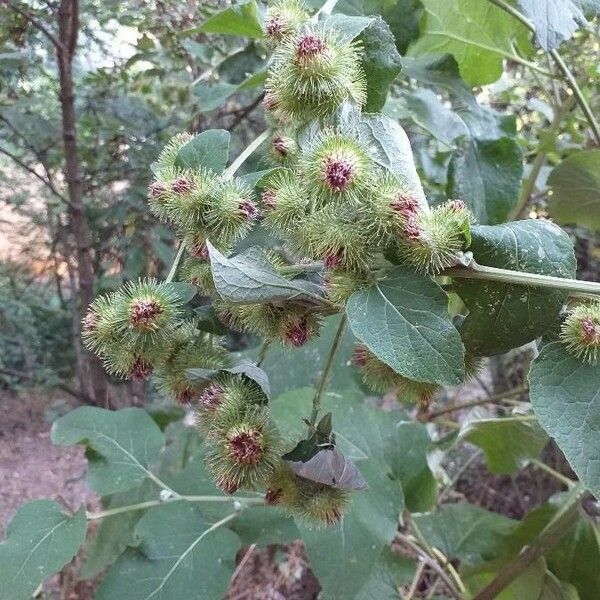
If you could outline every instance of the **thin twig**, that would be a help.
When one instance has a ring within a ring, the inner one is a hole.
[[[6,2],[9,8],[23,17],[46,36],[52,43],[56,48],[62,48],[62,45],[56,37],[50,31],[46,26],[37,20],[34,16],[27,12],[23,10],[19,7],[10,2]]]
[[[230,585],[235,581],[244,566],[247,562],[258,545],[254,542],[248,549],[234,571],[230,579]]]

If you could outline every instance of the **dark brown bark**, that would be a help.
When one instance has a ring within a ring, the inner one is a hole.
[[[79,24],[79,7],[78,0],[61,0],[58,12],[58,20],[59,30],[56,51],[59,72],[65,166],[64,173],[68,188],[69,206],[68,204],[69,227],[76,246],[78,296],[79,303],[76,318],[76,344],[81,345],[78,324],[94,297],[94,275],[91,250],[91,235],[85,212],[83,201],[81,169],[77,145],[75,102],[72,67],[77,43]],[[88,355],[85,366],[88,373],[78,373],[83,394],[93,397],[96,404],[107,405],[107,384],[103,369],[98,360]]]

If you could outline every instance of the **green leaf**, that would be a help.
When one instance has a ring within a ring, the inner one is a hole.
[[[367,100],[364,110],[368,112],[378,112],[385,104],[391,84],[402,69],[401,58],[396,48],[394,37],[387,23],[378,17],[363,31],[359,39],[362,43],[363,51],[362,56],[363,68],[366,77],[367,91]]]
[[[29,600],[45,578],[59,570],[76,555],[85,538],[87,524],[84,507],[72,516],[67,515],[58,503],[48,500],[36,500],[22,506],[7,527],[6,538],[0,546],[0,600]]]
[[[219,12],[209,18],[200,26],[186,30],[182,33],[187,36],[199,33],[215,33],[256,38],[263,38],[263,31],[260,13],[257,4],[254,0],[240,1],[234,5]]]
[[[523,600],[527,599],[538,600],[543,589],[546,579],[546,567],[544,559],[540,558],[525,569],[501,592],[495,596],[496,600]],[[463,580],[467,587],[469,592],[474,595],[485,587],[494,580],[503,567],[503,562],[497,561],[492,563],[480,566],[470,570],[463,576]]]
[[[220,600],[225,593],[234,565],[235,555],[240,545],[239,538],[231,531],[223,527],[211,530],[211,522],[206,522],[198,506],[188,503],[174,503],[155,508],[147,512],[136,525],[135,534],[138,546],[125,551],[106,575],[97,592],[96,600],[114,600],[121,597],[130,600],[189,600],[193,598],[205,600]]]
[[[415,79],[421,83],[445,90],[450,93],[455,114],[460,118],[471,137],[480,140],[493,140],[507,136],[516,137],[516,118],[512,115],[505,115],[478,103],[470,89],[460,77],[456,60],[450,55],[439,56],[435,55],[417,58],[403,57],[403,72],[405,76]]]
[[[413,56],[448,53],[453,55],[457,60],[462,77],[472,86],[491,83],[499,79],[503,70],[503,59],[507,58],[518,61],[520,57],[516,54],[515,47],[520,38],[525,40],[529,34],[525,26],[496,6],[491,3],[478,0],[421,0],[426,10],[423,18],[421,37],[409,48],[409,54]]]
[[[518,4],[522,11],[535,26],[537,42],[545,50],[551,50],[559,46],[562,41],[569,39],[578,28],[588,25],[583,11],[581,0],[519,0]]]
[[[427,204],[420,179],[417,173],[409,140],[402,128],[390,118],[384,115],[365,115],[357,122],[359,140],[369,152],[373,160],[381,166],[402,178],[405,183],[422,205]]]
[[[453,154],[449,167],[447,193],[449,198],[461,198],[472,211],[478,223],[491,225],[504,222],[511,211],[517,205],[523,171],[522,151],[516,141],[508,136],[491,141],[468,140]]]
[[[528,458],[538,458],[543,449],[548,441],[548,437],[538,424],[534,421],[524,421],[519,417],[493,418],[478,418],[478,411],[472,411],[461,427],[459,439],[471,442],[483,450],[488,468],[494,474],[511,474],[519,471]]]
[[[458,559],[465,563],[474,565],[487,560],[491,560],[501,556],[505,548],[505,541],[518,526],[518,522],[498,514],[487,511],[475,505],[462,503],[442,506],[437,513],[418,515],[414,515],[413,518],[426,539],[430,544],[438,548],[451,560]]]
[[[561,162],[553,169],[548,179],[548,184],[552,187],[553,193],[550,200],[550,210],[552,215],[558,222],[566,224],[576,224],[600,231],[600,150],[578,151]]]
[[[214,129],[205,131],[196,136],[184,145],[179,151],[175,161],[175,165],[181,168],[198,169],[202,167],[210,169],[218,173],[223,171],[227,163],[229,155],[229,151],[230,135],[228,131]]]
[[[399,600],[398,589],[401,586],[409,586],[413,579],[416,568],[415,562],[387,548],[386,548],[376,564],[369,578],[364,586],[356,596],[356,600]]]
[[[546,332],[554,323],[567,296],[566,292],[502,283],[458,279],[454,281],[456,291],[469,309],[469,313],[461,327],[461,334],[467,348],[483,356],[499,354],[532,341]],[[472,228],[472,243],[470,247],[476,261],[482,265],[569,278],[575,276],[576,263],[572,243],[568,235],[556,225],[544,220],[526,220],[494,226],[476,226]]]
[[[205,82],[198,83],[193,89],[194,94],[198,99],[200,113],[209,112],[223,105],[225,101],[238,91],[252,89],[261,85],[264,81],[266,77],[266,71],[260,71],[248,77],[242,82],[238,84],[230,83],[226,81],[219,81],[210,85]]]
[[[87,447],[88,469],[87,482],[95,492],[104,495],[128,489],[137,485],[147,477],[149,466],[156,461],[164,444],[164,436],[154,421],[144,410],[137,408],[129,408],[117,411],[111,411],[94,407],[84,406],[71,412],[54,422],[51,435],[53,444],[68,446],[81,443]]]
[[[580,600],[580,597],[575,587],[567,583],[560,581],[554,574],[549,571],[547,571],[541,594],[537,600]]]
[[[222,299],[245,304],[260,303],[296,299],[318,299],[322,296],[319,286],[308,281],[297,279],[289,280],[278,274],[261,249],[257,247],[253,247],[235,256],[228,258],[207,242],[210,256],[211,268],[215,286]]]
[[[449,147],[453,147],[456,138],[470,134],[468,128],[457,114],[448,108],[436,94],[425,88],[418,88],[414,90],[402,90],[400,98],[389,98],[384,108],[384,113],[398,120],[411,122]]]
[[[374,20],[372,17],[354,16],[348,16],[344,14],[336,14],[326,18],[322,23],[324,27],[335,29],[342,39],[347,41],[351,41],[358,37],[363,31],[371,25]]]
[[[448,299],[442,289],[428,277],[416,275],[397,268],[390,272],[389,276],[367,289],[354,293],[348,301],[346,309],[350,326],[355,336],[367,346],[377,357],[405,377],[419,381],[451,385],[459,384],[464,378],[464,351],[459,333],[454,326],[448,313]]]
[[[352,459],[369,484],[369,488],[353,494],[351,508],[338,526],[320,530],[311,530],[298,524],[313,568],[322,585],[324,598],[353,598],[365,587],[370,577],[379,567],[382,553],[394,537],[399,515],[403,505],[402,488],[403,479],[410,480],[414,473],[396,471],[401,457],[420,450],[410,447],[415,437],[396,427],[394,415],[370,408],[360,402],[362,394],[346,391],[343,395],[328,393],[321,399],[325,411],[331,411],[337,444],[345,455]],[[294,390],[277,398],[271,404],[273,416],[287,439],[298,440],[305,432],[306,427],[301,418],[310,412],[313,389]],[[414,455],[411,459],[419,472],[421,462]],[[407,423],[406,427],[423,427],[419,424]],[[389,445],[394,437],[395,446]]]
[[[197,288],[193,284],[185,282],[171,282],[169,285],[174,292],[178,297],[182,304],[187,304],[196,296],[197,292]]]
[[[556,442],[580,480],[596,497],[600,496],[600,368],[585,364],[568,353],[561,342],[546,344],[532,364],[529,376],[531,402],[538,421]]]
[[[239,535],[242,544],[256,544],[260,547],[272,544],[288,544],[300,538],[300,533],[293,518],[285,516],[279,511],[267,506],[265,507],[259,506],[243,512],[232,524],[230,528]]]

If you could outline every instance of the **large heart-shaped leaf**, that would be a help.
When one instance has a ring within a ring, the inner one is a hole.
[[[205,131],[197,135],[184,145],[178,152],[175,162],[176,167],[194,169],[207,168],[219,173],[224,169],[227,163],[229,155],[229,151],[230,135],[228,131],[219,129]]]
[[[600,150],[590,150],[575,153],[557,165],[550,174],[548,182],[554,191],[550,201],[550,210],[552,215],[558,222],[568,224],[576,224],[597,230],[600,229]]]
[[[263,32],[260,11],[255,0],[243,0],[211,16],[199,26],[184,31],[182,35],[194,35],[198,33],[216,33],[229,35],[242,36],[253,38],[262,38]]]
[[[570,38],[579,27],[587,25],[582,3],[588,0],[518,0],[518,4],[523,12],[532,22],[535,28],[537,41],[544,50],[550,50],[557,47],[561,42]],[[600,4],[596,0],[591,0],[597,12],[600,8]]]
[[[67,515],[58,503],[47,500],[38,500],[23,505],[7,527],[6,538],[0,546],[0,600],[30,600],[39,585],[45,578],[59,570],[72,559],[85,539],[87,524],[84,508],[72,516]]]
[[[462,77],[471,85],[491,83],[497,80],[503,72],[503,59],[521,60],[515,49],[518,41],[522,43],[528,38],[528,31],[525,26],[498,7],[489,2],[482,2],[478,0],[422,0],[425,10],[421,36],[410,48],[409,53],[414,56],[449,53],[456,57]]]
[[[103,495],[132,488],[148,477],[150,465],[157,460],[164,443],[164,435],[146,411],[138,408],[128,408],[116,412],[94,407],[80,407],[54,422],[52,430],[52,440],[54,444],[66,446],[80,444],[87,446],[88,470],[87,483],[96,492]]]
[[[400,374],[412,380],[452,385],[460,383],[464,377],[464,351],[460,337],[448,314],[447,297],[441,288],[428,277],[411,274],[399,268],[393,270],[388,276],[367,289],[356,292],[349,300],[346,308],[350,326],[354,334],[380,359]]]
[[[560,341],[546,344],[534,361],[529,374],[530,396],[534,411],[541,425],[555,440],[581,481],[595,496],[600,497],[600,369],[596,366],[585,364],[568,353]]]
[[[257,247],[253,247],[235,256],[228,258],[221,253],[208,242],[212,274],[215,286],[221,297],[229,301],[246,304],[272,302],[287,300],[320,300],[323,291],[316,284],[302,279],[287,279],[278,274],[261,249]]]
[[[206,522],[198,506],[188,503],[172,503],[151,510],[142,517],[135,527],[136,548],[127,549],[108,572],[97,592],[96,600],[113,600],[120,598],[135,600],[220,600],[225,593],[234,565],[235,554],[241,544],[237,535],[223,526],[214,529],[214,523]]]
[[[564,292],[520,285],[460,279],[455,279],[455,289],[467,306],[469,313],[461,328],[461,333],[467,347],[480,355],[489,356],[502,353],[531,341],[542,335],[553,325],[567,296]],[[568,278],[575,276],[576,263],[572,243],[568,235],[556,225],[544,220],[526,220],[493,226],[477,226],[472,228],[472,242],[470,248],[476,261],[483,265]]]
[[[447,193],[449,198],[461,198],[472,211],[479,224],[494,224],[504,222],[518,200],[523,170],[522,153],[518,144],[514,139],[506,137],[495,140],[467,140],[458,151],[454,153],[449,166]]]
[[[500,474],[509,474],[517,472],[522,468],[527,459],[538,457],[548,441],[548,437],[542,428],[534,421],[524,421],[520,416],[501,418],[482,418],[479,411],[472,411],[463,424],[460,431],[459,438],[470,442],[481,448],[484,452],[488,469],[493,473]]]

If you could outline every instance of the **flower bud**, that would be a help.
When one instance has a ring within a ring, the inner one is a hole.
[[[258,216],[259,212],[257,207],[251,198],[251,191],[239,180],[220,181],[214,192],[210,207],[206,215],[206,228],[207,236],[212,242],[228,246],[232,244],[248,232]]]
[[[281,442],[279,435],[269,418],[265,408],[254,406],[238,414],[238,421],[226,424],[217,424],[211,434],[207,462],[209,468],[221,489],[253,488],[265,483],[280,462]]]
[[[582,304],[573,309],[566,318],[561,329],[561,339],[569,352],[587,364],[596,365],[599,363],[600,353],[600,302],[597,301],[589,304]]]
[[[210,264],[207,260],[197,258],[190,256],[185,259],[181,268],[181,279],[190,283],[198,287],[201,292],[207,295],[212,295],[215,291],[215,287]]]
[[[285,135],[281,133],[275,133],[271,139],[270,146],[270,156],[276,164],[286,164],[294,160],[298,153],[298,146],[294,138]]]
[[[159,155],[155,168],[153,167],[154,172],[157,173],[157,177],[161,178],[165,172],[170,172],[175,166],[176,157],[183,146],[193,139],[193,135],[187,132],[182,132],[172,137]]]
[[[411,380],[397,373],[389,366],[379,359],[364,346],[359,344],[354,349],[351,361],[360,371],[365,385],[376,393],[382,394],[393,390],[397,392],[401,401],[409,403],[416,403],[422,406],[427,406],[440,386],[430,383]]]
[[[364,104],[366,97],[366,83],[360,63],[360,45],[355,42],[349,42],[334,29],[318,25],[303,28],[295,34],[285,39],[274,53],[266,84],[267,93],[276,95],[277,101],[277,112],[292,120],[308,120],[312,118],[321,118],[332,114],[344,100],[350,100],[359,105]]]
[[[290,171],[286,170],[277,173],[272,177],[267,188],[263,192],[261,198],[264,216],[264,222],[267,227],[278,233],[287,233],[291,228],[295,228],[305,216],[308,203],[307,195],[297,177]]]
[[[409,221],[404,233],[404,238],[400,242],[400,253],[406,264],[421,272],[435,274],[455,264],[470,243],[470,226],[473,218],[470,212],[462,203],[457,204],[455,200],[435,208],[430,211],[418,213],[414,223]]]
[[[369,285],[370,279],[368,275],[359,271],[349,270],[342,268],[335,268],[326,272],[324,282],[325,288],[327,292],[327,296],[335,305],[344,306],[352,294],[359,290]]]
[[[334,200],[341,202],[357,201],[368,191],[372,183],[372,177],[375,167],[368,155],[353,137],[339,133],[329,128],[318,134],[307,150],[302,155],[299,165],[300,171],[305,175],[307,188],[314,190],[323,203]]]
[[[309,17],[305,3],[301,0],[278,0],[268,8],[265,17],[265,34],[269,45],[273,47],[296,32],[302,25],[309,21]]]
[[[135,357],[133,364],[129,373],[130,378],[138,380],[143,380],[147,378],[152,374],[153,370],[153,365],[140,357]]]

